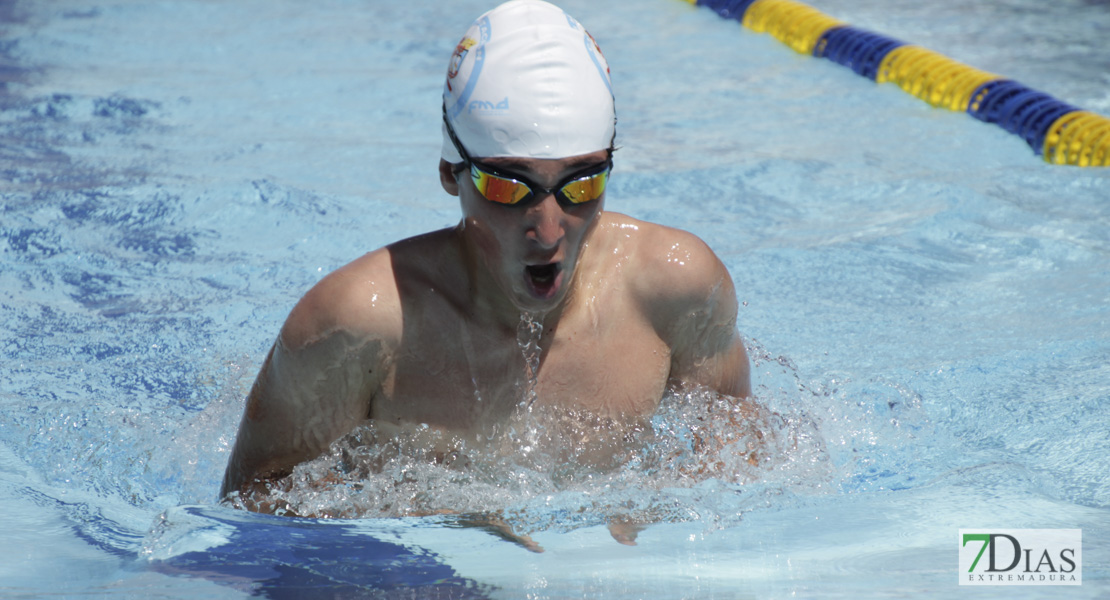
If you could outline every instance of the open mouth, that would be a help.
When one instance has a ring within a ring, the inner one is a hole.
[[[548,263],[540,265],[529,265],[525,268],[527,279],[533,290],[539,297],[544,298],[551,296],[558,286],[560,270],[559,263]]]

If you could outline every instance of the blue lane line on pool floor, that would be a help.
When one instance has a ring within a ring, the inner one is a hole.
[[[184,514],[225,528],[229,536],[225,541],[204,550],[190,551],[150,562],[149,569],[168,575],[206,579],[270,598],[296,598],[300,600],[331,600],[335,598],[450,598],[454,600],[485,600],[494,588],[463,577],[434,552],[377,536],[347,522],[283,517],[246,513],[215,507],[183,507]]]

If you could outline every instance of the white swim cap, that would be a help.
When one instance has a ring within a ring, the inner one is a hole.
[[[564,158],[611,148],[615,129],[615,111],[607,62],[593,39],[581,24],[557,7],[540,0],[511,0],[482,15],[472,24],[456,48],[450,62],[443,94],[445,114],[466,152],[472,157]],[[462,161],[444,126],[442,158],[452,164]]]

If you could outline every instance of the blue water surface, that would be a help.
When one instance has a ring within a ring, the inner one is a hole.
[[[1110,588],[1110,170],[1048,166],[1018,137],[965,115],[932,108],[892,86],[879,86],[836,64],[796,54],[775,40],[678,0],[562,3],[593,33],[609,59],[619,115],[617,160],[606,208],[689,230],[704,238],[730,268],[741,303],[739,325],[753,357],[756,397],[783,416],[790,437],[765,481],[740,485],[712,478],[688,487],[526,495],[505,508],[547,551],[536,555],[481,528],[447,517],[296,520],[246,514],[216,505],[216,493],[248,387],[292,304],[325,273],[384,243],[457,222],[459,208],[438,186],[439,96],[447,60],[462,31],[489,3],[250,0],[223,4],[196,0],[17,0],[0,3],[0,547],[0,597],[688,598],[1105,597]],[[1103,114],[1110,114],[1110,14],[1099,2],[814,0],[811,5],[854,25],[923,46]],[[959,528],[1082,528],[1082,587],[972,589],[956,585]],[[613,542],[598,514],[618,502],[667,514],[628,547]]]

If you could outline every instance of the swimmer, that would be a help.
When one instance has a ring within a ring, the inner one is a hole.
[[[555,6],[539,0],[510,0],[480,17],[467,31],[450,58],[443,92],[441,161],[437,172],[444,191],[460,200],[462,216],[457,226],[403,240],[364,255],[323,278],[293,307],[251,389],[220,493],[250,495],[326,451],[333,442],[369,420],[378,431],[438,431],[474,440],[503,430],[524,401],[537,408],[562,409],[631,428],[649,421],[668,389],[700,386],[740,401],[750,396],[749,360],[736,328],[737,300],[731,277],[717,256],[693,234],[604,210],[605,190],[613,168],[616,117],[607,61],[582,25]],[[635,537],[635,524],[613,524],[614,538],[627,543]],[[533,351],[531,361],[522,350],[522,322]]]

